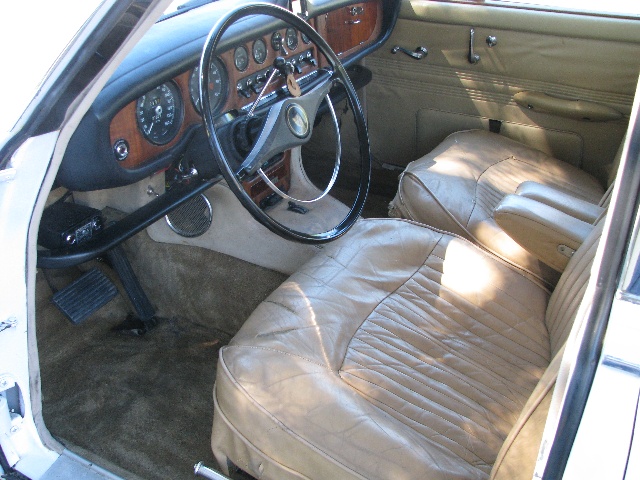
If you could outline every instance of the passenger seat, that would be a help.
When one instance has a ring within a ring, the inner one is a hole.
[[[408,219],[460,235],[478,244],[551,285],[555,285],[570,256],[606,208],[609,194],[596,179],[581,169],[554,158],[540,151],[500,135],[480,130],[470,130],[452,134],[430,153],[409,164],[401,175],[397,194],[389,205],[389,216]],[[530,249],[525,249],[517,240],[533,241],[552,230],[560,230],[571,238],[566,242],[552,245],[548,242],[534,254]],[[531,227],[547,216],[554,217],[554,222],[560,222],[561,230],[555,224],[543,226],[543,234]],[[519,221],[524,214],[530,216],[524,223]],[[496,209],[504,215],[496,215]],[[505,232],[510,228],[516,231]]]

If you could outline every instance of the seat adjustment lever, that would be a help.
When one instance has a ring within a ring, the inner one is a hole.
[[[419,60],[427,56],[428,52],[427,48],[422,46],[418,46],[413,52],[409,50],[402,47],[396,45],[392,48],[391,53],[394,54],[398,53],[400,51],[413,58]]]

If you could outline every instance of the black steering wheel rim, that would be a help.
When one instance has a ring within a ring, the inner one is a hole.
[[[369,190],[371,170],[371,159],[368,134],[364,114],[359,99],[346,71],[337,56],[323,38],[304,20],[285,9],[271,4],[257,3],[242,6],[230,12],[218,21],[211,31],[205,43],[200,63],[201,80],[200,85],[201,104],[207,137],[216,162],[229,186],[241,203],[256,220],[273,232],[287,239],[303,243],[317,244],[332,241],[347,232],[359,218]],[[217,132],[208,94],[203,94],[209,82],[209,62],[213,59],[222,36],[232,24],[245,17],[254,15],[267,15],[286,22],[309,37],[328,61],[335,75],[343,84],[354,116],[359,143],[360,163],[360,179],[356,197],[347,215],[332,229],[319,233],[309,233],[291,229],[271,217],[258,206],[245,191],[239,179],[228,161]]]

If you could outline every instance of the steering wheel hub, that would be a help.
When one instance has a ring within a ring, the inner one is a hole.
[[[310,129],[309,119],[304,108],[296,103],[292,103],[287,107],[285,115],[287,125],[292,134],[299,138],[305,138],[309,135]]]

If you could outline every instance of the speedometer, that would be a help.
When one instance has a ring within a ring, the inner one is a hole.
[[[214,59],[209,66],[209,79],[208,92],[212,113],[216,113],[219,108],[223,105],[227,94],[227,79],[226,72],[223,65],[218,59]],[[200,89],[199,66],[196,66],[191,74],[189,84],[190,97],[197,112],[201,114]]]
[[[163,145],[168,143],[174,139],[180,129],[182,118],[182,103],[180,93],[176,85],[172,82],[168,82],[153,89],[138,99],[136,106],[136,115],[138,126],[146,139],[152,143],[159,145]]]

